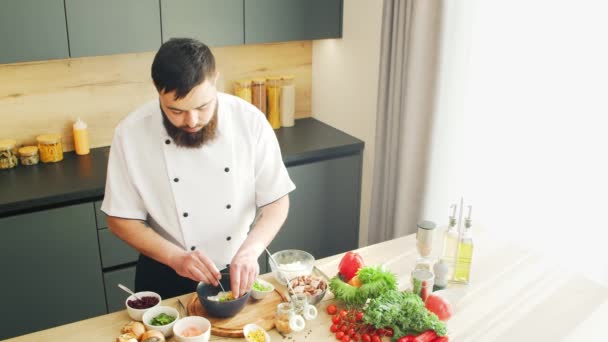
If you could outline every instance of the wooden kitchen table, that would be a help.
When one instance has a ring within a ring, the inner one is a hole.
[[[600,327],[608,323],[608,288],[578,275],[562,270],[558,265],[512,243],[498,241],[483,234],[476,236],[472,273],[472,284],[462,290],[463,294],[456,302],[455,314],[448,323],[451,341],[608,341],[608,336]],[[125,310],[26,335],[8,340],[13,342],[34,341],[114,341],[123,325],[130,321]],[[400,286],[403,290],[409,287],[409,275],[414,266],[416,256],[415,235],[405,237],[366,247],[359,250],[367,265],[384,264],[397,275]],[[332,301],[329,293],[319,305],[319,316],[316,320],[307,322],[307,327],[303,332],[291,335],[291,339],[281,336],[275,330],[269,331],[272,341],[335,341],[334,335],[329,332],[330,320],[324,309]],[[317,266],[330,276],[336,273],[341,254],[316,261]],[[177,299],[187,304],[191,294],[166,300],[162,304],[177,307]],[[242,341],[245,339],[223,338],[212,336],[210,341]],[[32,307],[32,315],[37,315],[36,310]]]

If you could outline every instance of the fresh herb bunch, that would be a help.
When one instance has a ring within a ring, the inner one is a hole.
[[[393,341],[396,341],[400,337],[408,335],[416,335],[429,330],[435,331],[438,336],[445,336],[447,332],[445,323],[439,320],[437,316],[426,309],[424,303],[419,296],[411,292],[387,291],[370,301],[364,311],[363,321],[377,328],[390,327],[394,330]]]
[[[386,291],[397,291],[397,285],[396,277],[394,274],[380,266],[369,266],[358,269],[357,276],[362,284],[359,288],[344,282],[340,277],[336,276],[331,279],[329,283],[330,289],[336,298],[351,306],[362,306],[366,303],[368,299],[376,298]]]

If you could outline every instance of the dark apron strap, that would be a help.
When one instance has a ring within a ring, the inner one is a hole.
[[[152,291],[157,293],[164,299],[166,299],[189,293],[195,292],[198,283],[188,278],[182,277],[176,273],[173,269],[166,265],[158,262],[140,253],[136,268],[135,287],[135,291]]]

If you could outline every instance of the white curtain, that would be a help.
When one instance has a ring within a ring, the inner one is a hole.
[[[474,205],[473,222],[477,229],[487,231],[499,238],[510,239],[551,257],[559,265],[583,272],[593,279],[608,284],[608,152],[608,85],[608,47],[606,43],[608,3],[600,1],[557,1],[542,0],[526,1],[470,0],[449,2],[445,6],[438,89],[439,95],[434,119],[431,154],[424,211],[426,217],[445,222],[449,204],[462,195]]]
[[[424,188],[434,100],[438,47],[440,27],[441,0],[386,0],[384,3],[380,66],[373,188],[368,237],[369,243],[376,243],[414,232],[421,213],[424,193]]]

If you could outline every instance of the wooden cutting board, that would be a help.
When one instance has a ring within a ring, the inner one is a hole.
[[[188,316],[201,316],[207,318],[211,323],[211,334],[216,336],[225,337],[244,337],[243,328],[246,324],[254,323],[268,331],[274,328],[274,319],[276,308],[279,303],[287,301],[287,298],[276,289],[261,300],[254,300],[251,296],[243,310],[233,317],[229,318],[217,318],[209,316],[205,309],[200,302],[196,291],[189,299],[187,305]]]

